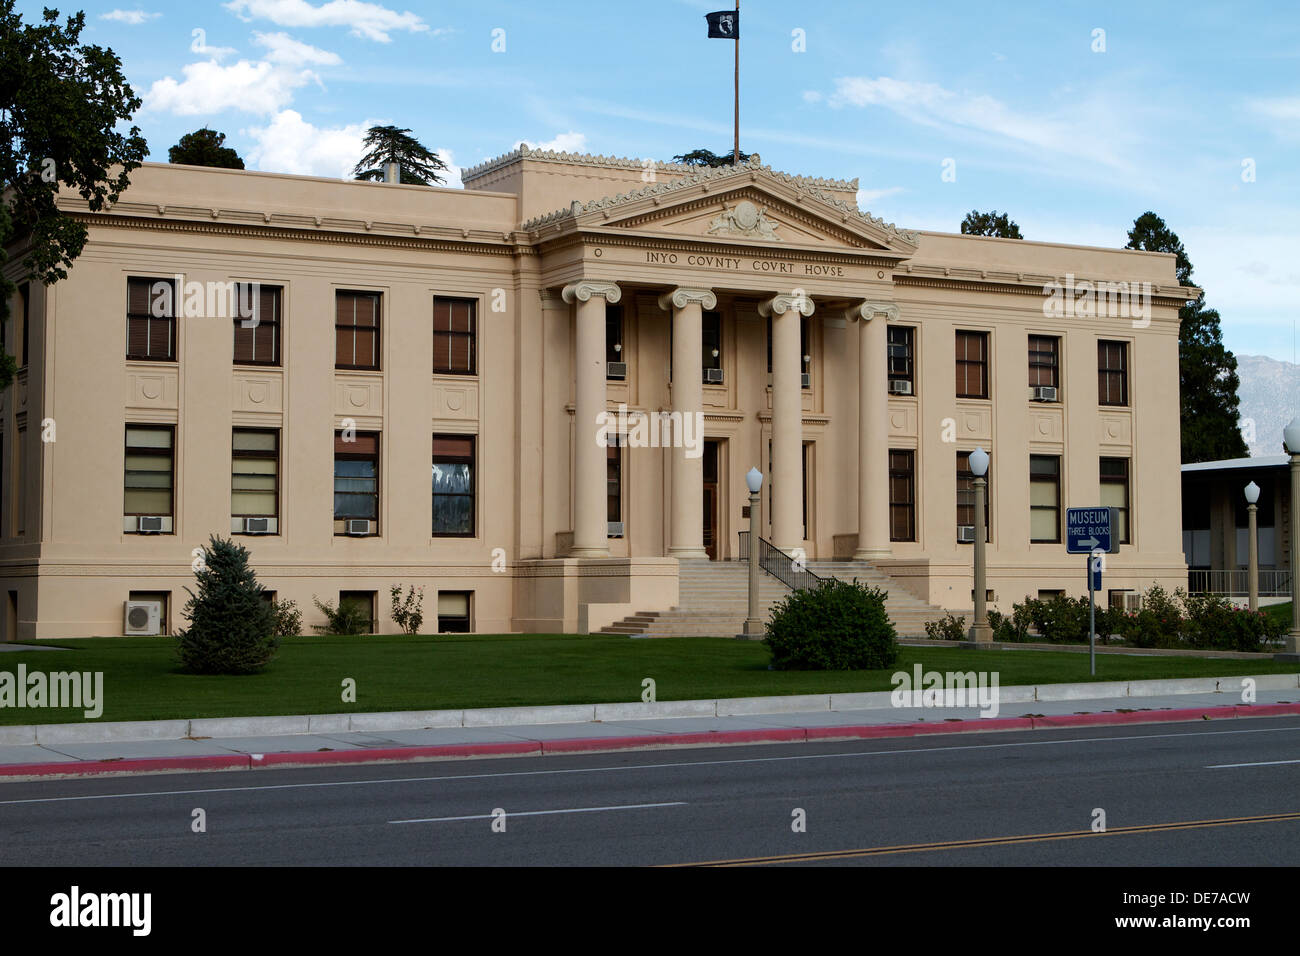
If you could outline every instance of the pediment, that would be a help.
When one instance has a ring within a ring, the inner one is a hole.
[[[917,235],[896,228],[801,180],[742,164],[734,169],[713,170],[675,182],[650,186],[631,193],[579,204],[524,226],[534,228],[645,235],[650,240],[676,239],[767,248],[815,249],[819,251],[888,252],[909,256],[917,249]]]

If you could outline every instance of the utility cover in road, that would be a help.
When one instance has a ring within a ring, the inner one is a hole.
[[[1119,552],[1119,520],[1118,509],[1113,507],[1096,507],[1092,508],[1068,508],[1066,536],[1067,554],[1090,554],[1096,550],[1112,554]]]

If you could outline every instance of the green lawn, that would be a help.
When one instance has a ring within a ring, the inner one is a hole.
[[[1275,620],[1279,621],[1289,628],[1292,621],[1292,602],[1286,602],[1288,603],[1271,605],[1262,608],[1267,615]]]
[[[285,640],[273,664],[262,674],[244,677],[190,676],[177,671],[172,638],[107,638],[45,643],[71,651],[0,653],[0,671],[14,672],[21,662],[31,671],[104,671],[105,721],[219,716],[304,714],[627,701],[640,701],[643,677],[655,679],[657,700],[890,690],[893,670],[853,672],[777,672],[767,670],[768,654],[762,644],[715,638],[638,640],[617,636],[505,635],[497,636],[442,636],[304,637]],[[920,663],[929,670],[996,670],[1002,685],[1089,680],[1087,654],[1061,651],[975,651],[947,648],[902,647],[898,670]],[[1298,671],[1300,667],[1275,663],[1267,654],[1251,661],[1097,654],[1097,680],[1206,676]],[[0,724],[83,721],[80,711],[2,707]],[[340,701],[343,679],[356,680],[357,703]]]

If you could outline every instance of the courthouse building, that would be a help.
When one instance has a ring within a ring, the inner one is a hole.
[[[7,596],[6,640],[178,630],[196,548],[218,532],[247,546],[264,587],[322,621],[311,600],[364,602],[380,632],[390,632],[388,587],[424,586],[426,629],[544,632],[596,630],[637,611],[667,609],[702,562],[735,562],[749,522],[745,472],[763,471],[762,537],[813,561],[857,561],[934,607],[970,608],[974,511],[967,457],[979,445],[989,451],[988,585],[999,606],[1039,592],[1084,592],[1085,559],[1065,554],[1064,507],[1114,505],[1122,510],[1123,548],[1109,559],[1104,587],[1118,592],[1187,582],[1180,523],[1178,309],[1186,299],[1170,255],[904,230],[858,210],[856,182],[789,175],[752,162],[713,169],[521,149],[464,172],[463,191],[146,163],[115,208],[94,214],[73,194],[59,206],[89,226],[89,241],[64,282],[21,287],[4,338],[22,369],[0,399],[0,590]],[[255,323],[226,307],[230,298],[257,302]]]

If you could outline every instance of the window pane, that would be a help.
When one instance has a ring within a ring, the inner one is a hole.
[[[277,444],[277,436],[276,432],[248,431],[239,430],[233,432],[232,446],[236,450],[275,452]]]
[[[1036,541],[1055,541],[1058,536],[1059,520],[1057,510],[1033,510],[1030,515],[1031,525],[1031,538]]]

